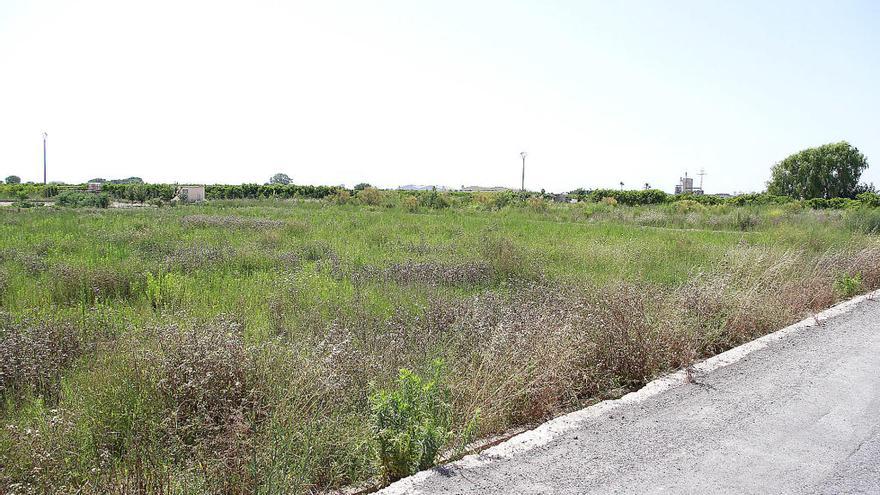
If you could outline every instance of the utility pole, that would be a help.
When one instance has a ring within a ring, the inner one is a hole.
[[[528,153],[524,151],[519,154],[521,155],[522,160],[522,176],[521,187],[521,191],[525,191],[524,184],[525,161],[525,160],[528,154]]]
[[[42,131],[43,143],[43,163],[44,181],[44,185],[48,184],[47,183],[47,159],[46,155],[47,145],[47,137],[48,135],[46,131]]]

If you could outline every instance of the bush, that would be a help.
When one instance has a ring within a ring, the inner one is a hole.
[[[19,191],[15,193],[16,200],[13,204],[14,207],[21,208],[31,208],[35,204],[28,200],[27,194],[23,191]]]
[[[253,184],[243,184],[239,185],[206,185],[206,199],[245,199],[268,198],[280,198],[284,199],[297,198],[322,199],[336,194],[343,189],[335,186],[320,186],[285,184],[267,184],[263,185]]]
[[[744,194],[729,199],[728,203],[734,206],[747,206],[758,205],[781,204],[791,203],[796,200],[787,196],[778,196],[765,193],[760,193],[758,194]]]
[[[859,273],[853,275],[841,274],[834,283],[834,289],[841,297],[846,298],[852,297],[861,292],[863,284],[861,274]]]
[[[880,207],[880,197],[877,193],[871,192],[863,192],[865,193],[858,194],[856,198],[864,206],[874,208]]]
[[[544,198],[536,196],[531,196],[527,201],[528,207],[533,210],[539,212],[545,212],[548,208],[548,203]]]
[[[452,407],[449,389],[442,382],[443,363],[436,359],[432,364],[431,377],[426,379],[407,369],[400,369],[396,388],[389,391],[380,391],[371,395],[370,399],[376,445],[381,467],[386,478],[393,481],[410,475],[434,465],[441,449],[445,447],[451,438]]]
[[[448,208],[451,204],[451,200],[448,194],[443,193],[439,193],[435,190],[431,191],[421,195],[421,205],[427,208],[438,209]]]
[[[171,415],[175,435],[185,444],[191,445],[203,439],[209,440],[223,431],[224,427],[237,420],[237,415],[249,412],[254,405],[254,383],[253,358],[244,342],[240,325],[227,320],[218,320],[207,326],[196,328],[181,328],[174,326],[163,329],[159,335],[160,348],[153,365],[160,375],[157,384],[158,391]]]
[[[378,189],[371,187],[366,187],[358,191],[357,198],[363,205],[378,206],[383,203],[384,196],[383,192]]]
[[[653,189],[647,190],[625,190],[599,189],[590,192],[587,197],[594,202],[604,201],[604,198],[612,198],[618,203],[625,205],[632,206],[656,204],[661,204],[667,202],[671,196],[662,191]],[[578,195],[579,198],[584,196]]]
[[[414,212],[418,210],[419,205],[419,201],[417,197],[413,195],[406,195],[401,201],[402,204],[405,210],[409,212]]]
[[[344,189],[339,189],[333,194],[328,197],[329,201],[338,205],[346,204],[350,201],[351,195],[349,191]]]
[[[759,224],[759,220],[757,216],[747,211],[737,210],[734,215],[734,223],[737,229],[741,231],[748,231],[754,229]]]
[[[110,198],[108,194],[104,193],[95,194],[72,191],[66,191],[59,194],[55,202],[61,206],[76,208],[81,207],[107,208],[110,204]]]

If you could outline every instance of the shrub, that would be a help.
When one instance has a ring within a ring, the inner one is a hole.
[[[788,196],[778,196],[765,193],[759,193],[755,194],[745,194],[733,197],[727,200],[730,205],[737,206],[765,205],[772,204],[784,204],[792,202],[796,200]]]
[[[754,229],[759,223],[758,217],[750,212],[741,210],[737,210],[734,214],[734,223],[737,229],[741,231],[748,231]]]
[[[343,189],[339,189],[332,194],[327,197],[329,201],[335,204],[340,205],[345,204],[349,202],[351,198],[351,193],[347,190]]]
[[[528,207],[533,210],[539,212],[543,212],[548,209],[548,205],[547,201],[543,198],[538,196],[533,196],[528,198],[527,203]]]
[[[19,208],[31,208],[35,204],[28,200],[28,194],[24,191],[16,191],[15,194],[16,201],[13,202],[13,206]]]
[[[406,195],[401,202],[405,210],[409,212],[414,212],[418,210],[419,205],[419,201],[417,197],[413,195]]]
[[[451,199],[449,195],[445,193],[439,193],[435,190],[422,194],[420,202],[423,207],[434,209],[441,209],[451,207]]]
[[[667,202],[671,196],[662,191],[653,189],[645,190],[628,190],[598,189],[589,193],[589,199],[595,202],[603,201],[606,198],[613,198],[616,202],[624,205],[633,206],[656,204],[661,204]]]
[[[618,203],[617,199],[613,197],[609,197],[607,196],[602,198],[600,202],[603,204],[610,206],[616,206]]]
[[[108,208],[110,204],[110,198],[108,194],[104,193],[95,194],[72,191],[66,191],[59,194],[56,200],[57,205],[76,208],[81,207]]]
[[[864,206],[874,208],[880,207],[880,194],[872,192],[863,192],[865,193],[858,194],[856,198]]]
[[[382,191],[373,187],[366,187],[363,189],[358,191],[357,198],[363,205],[378,206],[383,203],[384,195]]]
[[[451,439],[452,408],[449,389],[443,384],[443,361],[435,360],[432,365],[431,377],[426,379],[407,369],[400,369],[396,389],[373,393],[370,398],[376,446],[382,470],[387,479],[393,481],[433,466],[440,451]]]
[[[160,331],[159,338],[160,349],[156,356],[154,365],[159,374],[157,387],[173,419],[171,423],[175,434],[184,444],[190,445],[202,439],[208,439],[220,433],[232,422],[237,421],[237,414],[249,411],[254,404],[253,392],[255,376],[252,357],[244,343],[241,326],[236,323],[221,319],[203,327],[193,328],[168,327]]]
[[[860,273],[853,275],[843,274],[839,275],[834,284],[834,289],[841,297],[846,298],[852,297],[862,291],[862,278]]]
[[[482,209],[489,210],[493,208],[495,204],[495,195],[488,192],[476,192],[473,197],[473,202],[480,206]]]

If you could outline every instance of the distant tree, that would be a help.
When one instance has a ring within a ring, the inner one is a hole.
[[[102,178],[94,178],[87,181],[89,183],[102,183],[107,182],[107,180]]]
[[[865,191],[868,186],[859,185],[859,180],[863,171],[868,167],[867,159],[859,150],[844,141],[803,150],[786,158],[773,166],[771,179],[768,183],[768,193],[779,196],[788,196],[799,199],[853,197],[860,192]]]
[[[368,183],[360,183],[356,185],[355,184],[354,189],[356,191],[361,191],[368,188],[373,187]]]
[[[108,182],[114,184],[144,184],[144,180],[139,177],[131,177],[123,179],[113,179]]]
[[[11,175],[5,178],[5,182],[8,184],[20,184],[21,180],[19,176]]]
[[[620,185],[620,189],[623,190],[624,186],[624,182],[622,181],[618,184]]]
[[[287,174],[281,173],[277,173],[270,178],[270,184],[280,184],[287,185],[291,183],[291,178]]]

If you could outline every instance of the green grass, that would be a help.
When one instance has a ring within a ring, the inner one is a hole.
[[[545,205],[485,211],[475,206],[431,210],[304,201],[241,200],[171,208],[114,209],[0,208],[0,360],[5,374],[0,379],[0,491],[104,493],[131,490],[171,493],[255,492],[290,493],[379,483],[389,471],[383,464],[369,397],[389,397],[403,368],[427,377],[438,358],[446,364],[443,384],[451,416],[448,450],[465,434],[490,435],[633,389],[659,374],[766,333],[853,294],[880,286],[880,244],[868,226],[874,210],[819,211],[783,206],[751,207],[684,205],[625,207],[599,204]]]

